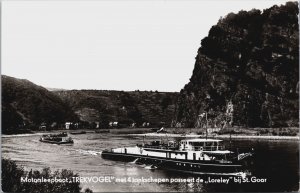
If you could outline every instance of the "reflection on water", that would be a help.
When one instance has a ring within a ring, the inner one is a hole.
[[[114,176],[120,178],[165,178],[169,179],[174,178],[181,178],[190,179],[200,177],[187,174],[159,169],[154,170],[145,165],[138,165],[134,162],[128,163],[101,159],[101,151],[108,148],[131,146],[142,142],[142,137],[135,137],[131,136],[102,133],[97,134],[93,133],[86,133],[88,134],[72,136],[75,143],[72,145],[59,145],[43,143],[39,142],[39,135],[34,135],[12,136],[2,138],[2,156],[16,161],[27,169],[41,169],[44,167],[49,167],[53,170],[60,169],[69,169],[80,174],[81,177],[104,176]],[[114,192],[118,191],[129,192],[147,192],[151,191],[164,192],[170,191],[172,192],[219,191],[223,192],[230,191],[297,191],[299,184],[299,152],[298,141],[278,141],[256,140],[240,140],[234,141],[231,145],[232,148],[242,152],[251,148],[255,148],[255,167],[253,171],[254,176],[263,178],[267,178],[267,183],[256,183],[240,184],[236,183],[224,184],[211,184],[191,182],[161,183],[145,183],[141,182],[127,183],[116,182],[110,183],[82,183],[83,190],[88,187],[95,192]],[[200,176],[201,178],[205,179],[209,176]],[[225,141],[225,145],[229,146],[228,141]]]

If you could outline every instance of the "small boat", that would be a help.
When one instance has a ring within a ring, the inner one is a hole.
[[[157,133],[167,133],[167,131],[163,128],[165,127],[160,127],[162,128],[154,128],[150,130]]]
[[[70,137],[68,137],[67,133],[63,132],[63,133],[56,134],[42,135],[40,138],[40,142],[50,143],[55,144],[73,144],[74,142],[72,138]]]
[[[88,132],[84,131],[78,131],[76,132],[70,132],[70,134],[74,135],[85,134]]]
[[[221,145],[222,140],[214,139],[209,139],[198,138],[194,139],[189,139],[181,140],[178,144],[174,141],[170,141],[166,144],[162,143],[159,141],[154,141],[149,144],[138,145],[133,147],[126,147],[116,148],[108,150],[104,150],[101,155],[105,159],[107,159],[132,162],[137,159],[139,163],[155,166],[157,168],[197,174],[208,174],[221,175],[240,176],[249,175],[253,152],[241,153],[241,154],[226,150],[224,146]]]
[[[108,129],[98,129],[100,130],[95,130],[95,133],[109,133],[111,131]]]

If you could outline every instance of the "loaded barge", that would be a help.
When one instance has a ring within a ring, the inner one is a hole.
[[[252,152],[242,153],[239,154],[225,149],[225,147],[221,145],[222,140],[214,139],[186,139],[178,142],[170,141],[166,144],[162,143],[159,141],[153,141],[152,143],[148,144],[137,145],[133,147],[126,147],[116,148],[108,150],[104,150],[101,155],[105,159],[124,161],[132,162],[133,161],[146,164],[150,164],[152,168],[158,168],[198,174],[241,176],[250,175],[249,166],[251,165],[253,154]]]
[[[68,137],[67,133],[63,132],[62,133],[56,134],[42,135],[40,138],[40,142],[55,144],[59,144],[57,145],[64,144],[73,144],[74,142],[72,138],[70,137]]]

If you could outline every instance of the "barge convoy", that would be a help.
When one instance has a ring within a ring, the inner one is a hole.
[[[173,141],[169,141],[165,144],[158,141],[154,141],[149,144],[137,145],[133,147],[126,147],[116,148],[108,150],[104,150],[101,155],[105,159],[107,159],[132,162],[133,161],[151,165],[152,168],[159,168],[197,174],[222,175],[237,176],[242,176],[250,175],[251,158],[253,157],[253,152],[241,153],[236,153],[225,149],[221,144],[222,140],[214,139],[200,138],[198,139],[187,139],[177,142]]]

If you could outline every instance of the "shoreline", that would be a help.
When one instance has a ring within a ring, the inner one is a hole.
[[[249,136],[245,135],[232,135],[231,138],[234,139],[259,139],[276,140],[298,140],[299,142],[300,138],[299,136],[271,136],[265,135],[255,136],[247,135]],[[221,138],[228,138],[226,139],[230,138],[230,135],[220,135],[216,137]]]
[[[250,135],[231,135],[231,139],[252,139],[275,140],[288,140],[299,141],[300,139],[300,137],[298,136],[274,136],[262,135],[258,136]],[[147,133],[143,134],[127,134],[130,136],[136,136],[155,137],[165,137],[165,136],[169,137],[173,137],[192,138],[205,138],[205,135],[189,134],[184,135],[182,134],[163,133]],[[208,138],[214,138],[229,139],[230,137],[230,135],[226,135],[208,135]]]
[[[170,137],[193,138],[206,138],[205,134],[196,134],[196,132],[190,131],[190,134],[182,133],[174,133],[173,129],[167,128],[166,129],[167,133],[162,133],[150,132],[151,128],[123,128],[117,129],[113,128],[115,129],[108,129],[110,130],[109,134],[121,135],[136,136],[159,137]],[[254,135],[249,133],[248,135],[246,134],[232,134],[231,137],[233,139],[254,139],[261,140],[259,139],[266,140],[289,140],[298,141],[300,140],[300,136],[299,135],[295,136],[281,135]],[[60,129],[62,130],[44,131],[40,131],[31,133],[11,134],[3,134],[2,133],[1,138],[14,137],[38,136],[46,134],[50,134],[62,132],[66,132],[69,133],[75,131],[85,131],[88,133],[95,133],[96,130],[84,129],[72,130],[68,130]],[[229,139],[231,135],[227,134],[216,134],[214,135],[208,135],[208,138],[212,138]]]

